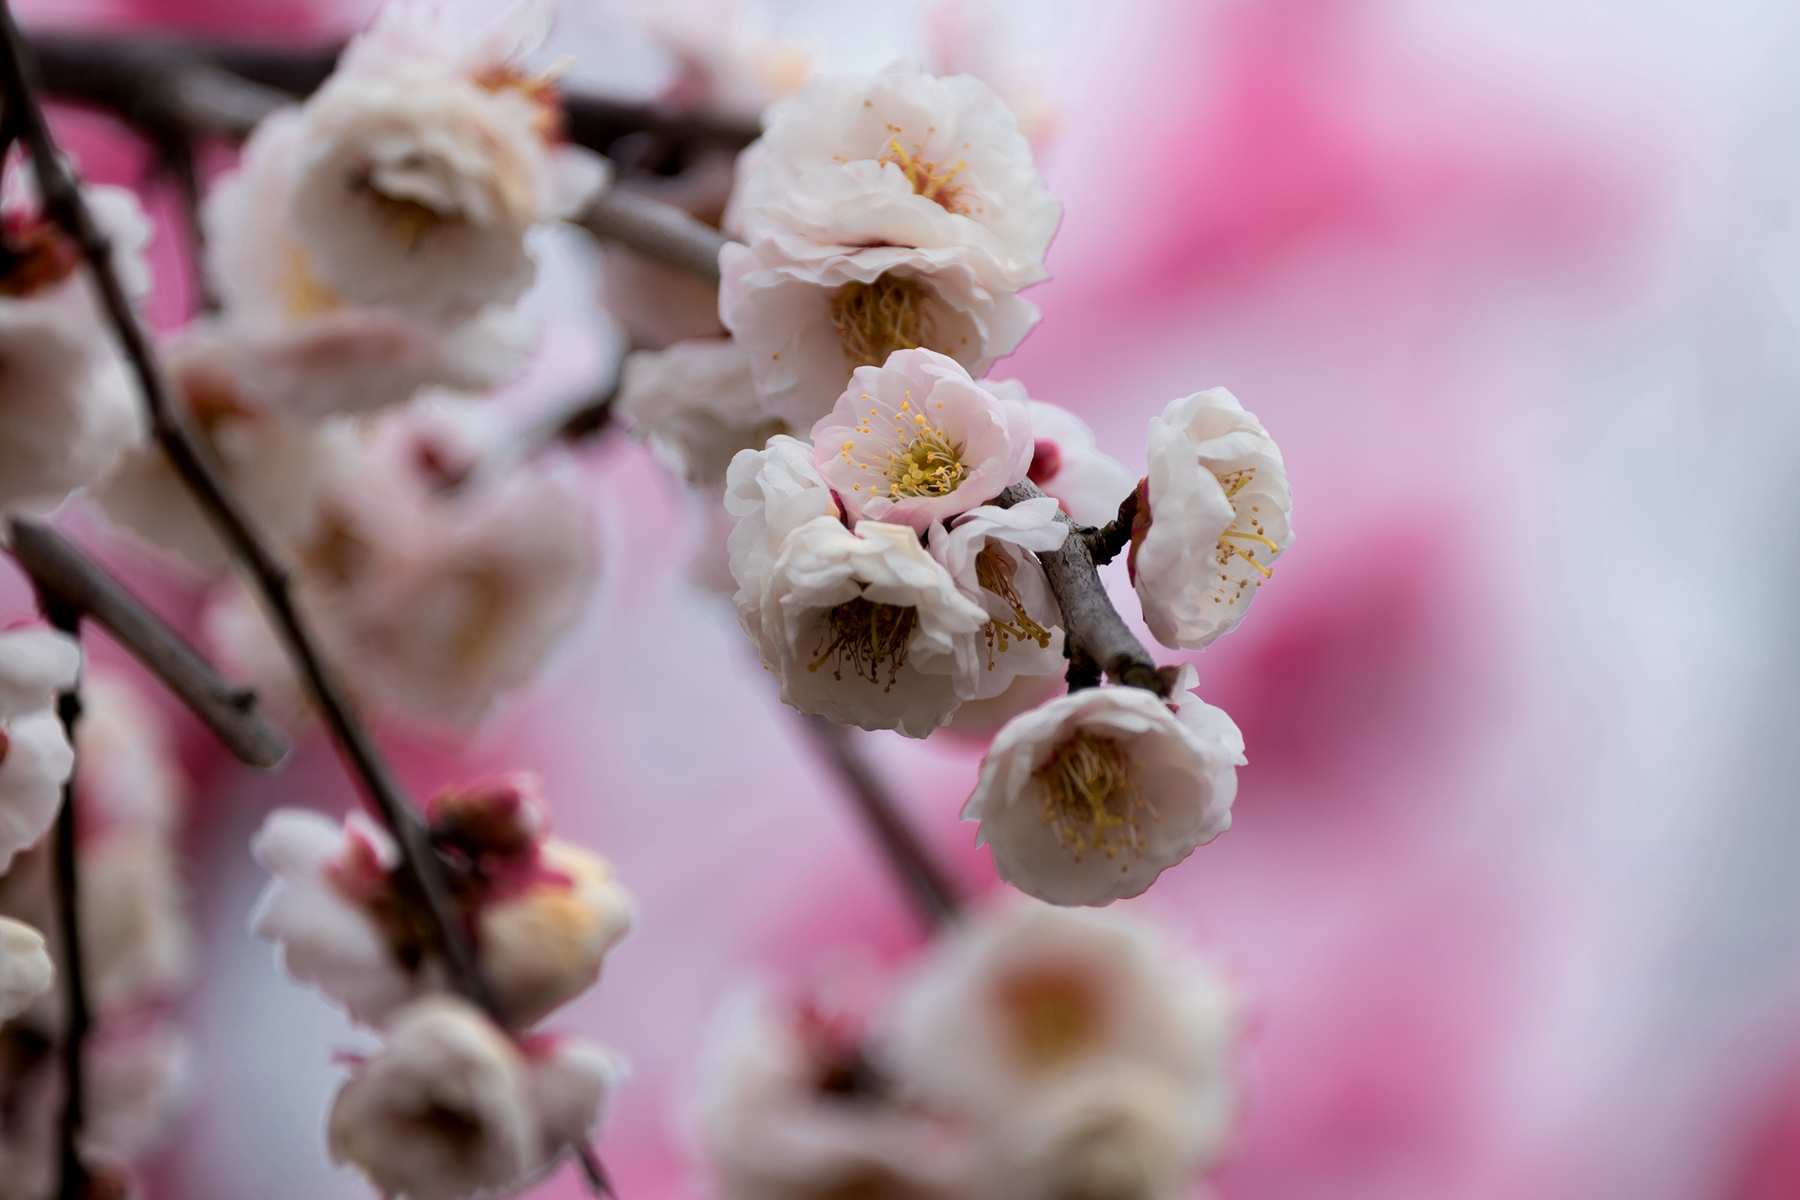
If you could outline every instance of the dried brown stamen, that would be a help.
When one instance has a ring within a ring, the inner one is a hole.
[[[916,607],[890,605],[871,602],[860,596],[829,610],[821,637],[818,658],[807,666],[814,673],[829,659],[835,658],[833,676],[840,681],[846,660],[857,676],[876,685],[883,663],[887,665],[887,679],[883,691],[891,690],[899,671],[905,664],[911,638],[918,626],[918,613]]]

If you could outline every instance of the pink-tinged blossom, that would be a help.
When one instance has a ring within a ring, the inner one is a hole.
[[[102,664],[86,672],[81,684],[83,711],[76,728],[75,744],[80,763],[75,788],[84,826],[100,829],[119,827],[174,833],[183,821],[190,784],[177,761],[167,720],[133,679]]]
[[[1076,912],[1016,902],[981,915],[934,946],[898,998],[881,1057],[909,1099],[970,1122],[980,1149],[976,1194],[1022,1200],[1075,1196],[1170,1200],[1189,1195],[1196,1173],[1214,1164],[1229,1142],[1237,1110],[1237,1049],[1243,1026],[1243,1003],[1217,969],[1177,952],[1154,927],[1124,914]]]
[[[9,917],[0,917],[0,1022],[10,1020],[22,1013],[40,996],[46,993],[54,983],[55,971],[43,935],[31,926]]]
[[[286,217],[316,279],[351,303],[389,306],[434,322],[467,321],[488,304],[515,302],[536,277],[525,236],[535,225],[573,215],[607,183],[604,160],[580,148],[552,143],[560,118],[551,79],[527,75],[518,63],[537,33],[503,50],[495,41],[465,49],[445,39],[442,54],[426,45],[444,30],[417,27],[424,10],[401,5],[386,11],[364,45],[352,47],[344,67],[300,107]]]
[[[1009,722],[994,739],[962,817],[980,823],[978,843],[990,846],[1001,879],[1039,899],[1062,905],[1103,905],[1142,893],[1165,870],[1229,828],[1238,767],[1245,763],[1242,735],[1224,712],[1193,697],[1194,670],[1185,666],[1170,703],[1139,687],[1097,687],[1071,692]]]
[[[732,459],[740,450],[761,450],[772,435],[794,432],[784,421],[769,414],[758,401],[745,351],[731,338],[682,340],[660,351],[637,351],[628,356],[623,366],[616,407],[692,485],[716,485],[724,481]]]
[[[82,886],[79,895],[86,982],[96,1011],[103,1016],[171,996],[192,979],[195,966],[194,936],[187,919],[178,853],[165,834],[158,831],[117,828],[87,836],[78,849]]]
[[[980,635],[987,622],[987,610],[961,594],[949,573],[929,555],[911,528],[863,520],[852,532],[835,517],[820,517],[789,533],[767,574],[760,605],[759,648],[763,662],[782,682],[782,700],[798,710],[869,729],[894,729],[921,739],[949,719],[979,670]]]
[[[526,1058],[529,1093],[542,1130],[545,1159],[552,1159],[563,1147],[586,1147],[597,1135],[610,1095],[627,1070],[621,1059],[607,1049],[586,1041],[554,1035],[538,1035],[525,1039],[520,1046]]]
[[[238,166],[219,180],[207,197],[208,265],[225,301],[225,315],[210,335],[245,405],[303,420],[334,412],[359,413],[404,401],[424,385],[479,391],[494,384],[522,366],[529,332],[517,316],[492,308],[463,321],[433,322],[388,306],[354,304],[318,278],[307,251],[296,241],[285,212],[303,128],[297,110],[282,110],[261,123],[246,144]]]
[[[763,449],[739,451],[728,468],[723,508],[736,522],[727,539],[730,572],[738,587],[734,599],[741,628],[760,645],[762,641],[763,601],[769,585],[769,573],[789,534],[816,518],[840,519],[841,511],[828,485],[815,467],[812,445],[789,436],[777,435],[768,439]]]
[[[357,1168],[383,1195],[399,1200],[452,1200],[513,1189],[544,1164],[543,1133],[530,1092],[530,1078],[518,1047],[473,1006],[447,995],[423,997],[396,1016],[385,1049],[359,1065],[337,1095],[328,1118],[327,1139],[332,1161]]]
[[[198,1078],[196,1055],[191,1039],[173,1027],[153,1021],[103,1025],[91,1039],[86,1054],[88,1108],[83,1133],[83,1158],[94,1165],[126,1166],[157,1151],[169,1138],[195,1089]]]
[[[823,75],[767,112],[759,153],[744,160],[736,209],[750,239],[790,232],[824,245],[964,249],[989,287],[1010,292],[1048,277],[1043,257],[1061,217],[1061,207],[1044,186],[1011,113],[987,85],[970,76],[933,77],[906,63],[895,63],[875,75]]]
[[[1130,566],[1148,629],[1165,646],[1199,649],[1238,625],[1265,579],[1272,578],[1272,562],[1292,544],[1291,493],[1280,452],[1259,421],[1222,387],[1174,401],[1150,423],[1148,469],[1133,530]]]
[[[945,522],[993,498],[1024,477],[1034,454],[1030,422],[1023,404],[999,398],[974,381],[955,360],[929,350],[899,350],[881,366],[859,366],[831,412],[812,428],[816,467],[845,505],[850,520],[868,519],[909,526],[923,536],[934,522]]]
[[[1101,526],[1115,518],[1120,503],[1131,494],[1138,478],[1124,464],[1099,450],[1094,433],[1077,415],[1059,406],[1030,399],[1023,384],[1016,380],[983,380],[981,385],[997,396],[1023,403],[1029,414],[1035,450],[1026,477],[1048,495],[1054,497],[1073,520],[1082,525]]]
[[[1005,509],[984,505],[961,515],[948,530],[942,523],[933,524],[928,542],[931,555],[947,569],[964,595],[985,607],[989,619],[983,631],[985,649],[973,689],[964,700],[988,700],[1002,695],[1019,675],[1061,675],[1066,668],[1060,610],[1034,554],[1061,549],[1070,527],[1058,519],[1057,501],[1042,496]]]
[[[941,248],[822,246],[797,235],[779,234],[755,239],[750,245],[728,244],[721,253],[720,316],[748,354],[758,394],[770,411],[798,428],[807,428],[830,410],[856,367],[884,365],[895,350],[925,348],[950,356],[977,378],[997,359],[1015,350],[1040,317],[1031,303],[985,282],[965,249]]]
[[[970,1168],[967,1139],[954,1124],[898,1102],[857,1045],[835,1036],[829,1023],[810,1010],[789,1011],[767,996],[746,992],[729,1000],[716,1019],[699,1077],[694,1112],[697,1137],[724,1200],[831,1200],[835,1197],[867,1195],[900,1200],[949,1200]]]
[[[8,195],[0,209],[0,231],[11,257],[0,285],[0,461],[0,509],[51,510],[74,491],[98,480],[128,446],[142,438],[144,418],[138,393],[103,318],[98,299],[75,246],[26,196],[22,170],[9,175]],[[152,230],[133,194],[120,188],[85,187],[84,196],[97,225],[113,244],[115,265],[130,299],[140,299],[150,287],[143,252]]]
[[[0,633],[0,873],[4,872],[14,855],[43,836],[54,820],[60,803],[62,786],[72,771],[74,755],[54,708],[57,692],[74,687],[83,660],[78,643],[64,634],[44,629]]]

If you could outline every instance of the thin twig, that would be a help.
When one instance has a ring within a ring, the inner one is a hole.
[[[1087,532],[1059,511],[1056,518],[1072,528],[1061,550],[1037,554],[1060,608],[1070,657],[1070,687],[1093,684],[1092,667],[1099,666],[1115,683],[1144,688],[1166,698],[1172,689],[1175,668],[1158,668],[1152,656],[1124,623],[1106,591],[1091,554]],[[1045,494],[1027,479],[1007,488],[992,502],[999,507],[1008,507]]]
[[[961,903],[942,870],[910,829],[891,793],[861,753],[849,728],[821,716],[807,715],[801,718],[808,732],[842,780],[927,928],[940,928],[954,920]]]
[[[575,1148],[575,1156],[591,1192],[598,1196],[616,1198],[618,1194],[595,1151],[590,1147],[583,1145]]]
[[[65,1089],[63,1108],[59,1125],[60,1199],[85,1200],[87,1175],[79,1150],[85,1119],[85,1047],[91,1023],[79,924],[79,881],[76,845],[75,782],[73,769],[62,790],[62,802],[54,829],[56,906],[62,954],[61,970],[67,1017],[61,1047]],[[79,639],[81,613],[48,592],[39,591],[40,606],[53,628]],[[57,696],[57,713],[69,744],[73,747],[82,710],[78,683]]]
[[[293,603],[287,567],[274,556],[226,487],[208,449],[188,431],[181,409],[174,403],[146,335],[112,265],[111,247],[97,226],[54,143],[32,89],[20,39],[9,5],[4,3],[0,71],[4,76],[7,117],[31,156],[46,213],[76,242],[88,263],[109,322],[136,374],[156,439],[254,587],[349,767],[395,838],[401,852],[401,881],[425,908],[447,964],[453,988],[491,1013],[496,1011],[467,934],[452,905],[445,870],[432,845],[425,822],[406,797],[383,756],[355,714],[345,689],[325,660]]]
[[[110,573],[48,525],[15,516],[8,523],[8,550],[41,591],[100,624],[183,701],[239,760],[258,768],[273,768],[285,757],[288,748],[282,735],[255,710],[255,693],[229,683],[207,660]]]
[[[648,257],[691,272],[713,283],[720,282],[719,252],[730,241],[722,233],[673,205],[616,187],[604,190],[574,222],[596,237],[617,242]]]
[[[199,301],[199,308],[205,312],[218,313],[223,305],[207,266],[205,225],[202,216],[203,195],[194,140],[190,134],[170,133],[162,145],[163,160],[179,191],[185,228],[191,282]]]

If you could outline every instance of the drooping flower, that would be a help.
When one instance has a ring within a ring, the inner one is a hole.
[[[9,1020],[23,1012],[41,995],[48,991],[55,981],[55,971],[42,934],[31,926],[8,917],[0,917],[0,1023]]]
[[[768,573],[761,599],[759,648],[764,662],[782,682],[782,700],[798,710],[870,729],[894,729],[920,739],[948,720],[963,696],[973,690],[980,634],[987,623],[987,610],[961,594],[949,573],[929,555],[910,528],[862,520],[852,532],[835,517],[820,517],[789,533]]]
[[[1114,519],[1121,502],[1131,494],[1137,479],[1124,464],[1099,450],[1093,431],[1075,414],[1054,404],[1030,399],[1023,384],[1015,380],[984,380],[981,385],[997,396],[1022,402],[1029,414],[1035,449],[1027,477],[1047,495],[1054,497],[1073,520],[1082,525],[1101,526]]]
[[[888,1082],[854,1043],[848,1043],[808,1010],[789,1012],[766,995],[746,993],[732,999],[719,1013],[706,1055],[696,1098],[697,1129],[723,1200],[833,1200],[838,1197],[868,1196],[894,1200],[949,1200],[969,1166],[966,1140],[953,1124],[898,1102]]]
[[[929,544],[931,555],[949,571],[964,595],[985,607],[989,618],[983,632],[986,653],[973,690],[964,700],[990,700],[1004,693],[1019,675],[1057,675],[1066,669],[1059,608],[1034,554],[1061,549],[1070,527],[1059,520],[1056,500],[1041,496],[1006,509],[982,505],[955,519],[954,527],[933,524]]]
[[[1074,912],[1019,902],[980,916],[935,946],[899,998],[881,1057],[910,1099],[972,1121],[982,1150],[976,1194],[1018,1200],[1129,1198],[1133,1200],[1171,1200],[1189,1195],[1194,1174],[1215,1162],[1229,1140],[1237,1108],[1236,1049],[1243,1023],[1242,1003],[1217,969],[1179,953],[1152,927],[1121,913]]]
[[[730,244],[721,253],[720,315],[749,356],[757,391],[765,406],[797,428],[807,428],[832,408],[856,367],[884,365],[894,351],[924,348],[948,355],[978,379],[998,357],[1013,352],[1040,317],[1029,302],[985,282],[965,249],[821,246],[795,234],[756,238],[749,246]]]
[[[530,1078],[522,1055],[512,1041],[473,1007],[447,995],[423,998],[396,1015],[385,1050],[360,1065],[339,1092],[328,1119],[327,1138],[332,1161],[358,1168],[383,1195],[399,1200],[451,1200],[514,1188],[546,1163],[543,1132],[530,1092]]]
[[[936,78],[900,61],[873,75],[824,75],[769,109],[758,154],[745,159],[737,208],[750,238],[790,232],[826,245],[965,249],[990,287],[1010,292],[1048,277],[1042,259],[1061,217],[1061,207],[1044,186],[1011,114],[987,85],[970,76]]]
[[[513,302],[536,275],[525,236],[536,225],[575,214],[607,181],[603,159],[577,148],[551,142],[561,119],[551,79],[527,75],[517,63],[527,44],[462,47],[419,21],[423,8],[394,4],[360,44],[351,45],[342,68],[303,104],[286,215],[313,275],[325,286],[355,304],[384,305],[441,323],[467,320],[488,304]]]
[[[980,386],[954,360],[928,350],[900,350],[879,366],[859,367],[833,409],[812,430],[817,468],[845,505],[848,517],[908,525],[923,536],[934,522],[943,522],[977,507],[1025,477],[1034,451],[1029,418],[1022,404],[1000,399]]]
[[[734,340],[719,338],[680,341],[661,351],[634,351],[624,363],[616,406],[694,486],[722,484],[733,457],[743,449],[761,450],[771,436],[793,432],[788,425],[763,409],[756,395],[746,354]]]
[[[54,708],[56,693],[73,687],[81,665],[81,650],[75,641],[62,633],[45,630],[24,630],[0,633],[0,873],[4,873],[16,853],[38,840],[50,828],[60,804],[62,787],[72,771],[74,755]]]
[[[137,390],[103,317],[76,245],[26,197],[23,181],[11,187],[0,209],[0,238],[8,252],[6,268],[0,274],[0,510],[19,508],[47,510],[58,506],[70,493],[99,479],[127,447],[142,437],[145,421]],[[114,262],[130,298],[139,299],[150,287],[143,252],[151,227],[133,195],[123,189],[95,186],[82,189],[91,213],[114,247]]]
[[[1259,421],[1222,387],[1174,401],[1150,425],[1148,466],[1132,536],[1131,569],[1148,629],[1165,646],[1198,649],[1237,626],[1271,569],[1272,562],[1292,544],[1291,493],[1280,452]]]
[[[994,739],[962,816],[980,823],[978,843],[990,845],[999,877],[1028,894],[1061,905],[1103,905],[1144,892],[1161,872],[1229,828],[1238,766],[1245,764],[1242,735],[1226,714],[1193,696],[1194,668],[1185,666],[1169,704],[1144,688],[1092,687],[1062,696],[1009,722]]]

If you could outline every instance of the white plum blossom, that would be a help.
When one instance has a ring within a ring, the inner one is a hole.
[[[983,375],[994,360],[1015,350],[1040,317],[1034,305],[985,281],[964,249],[942,248],[822,246],[796,235],[782,234],[757,239],[748,246],[731,243],[721,253],[720,316],[748,354],[758,394],[767,408],[797,428],[808,428],[829,410],[857,366],[883,366],[895,350],[926,348],[955,358],[974,378]]]
[[[1291,493],[1280,451],[1259,421],[1222,387],[1173,401],[1159,417],[1151,419],[1148,466],[1132,534],[1131,569],[1148,630],[1165,646],[1199,649],[1238,625],[1277,557],[1292,544]]]
[[[955,360],[929,350],[898,350],[881,366],[859,366],[831,412],[812,427],[816,467],[846,507],[847,517],[907,525],[923,536],[934,522],[942,522],[982,504],[1025,477],[1033,452],[1030,422],[1024,406],[986,392]]]
[[[1061,549],[1070,527],[1058,519],[1057,501],[1041,496],[1007,508],[982,505],[957,518],[951,528],[934,523],[928,543],[932,556],[945,566],[965,596],[984,606],[989,618],[983,632],[986,653],[973,690],[964,700],[990,700],[1007,691],[1016,677],[1060,675],[1066,668],[1059,608],[1034,554]]]
[[[42,933],[25,923],[8,917],[0,917],[0,1022],[10,1020],[26,1010],[39,997],[50,989],[55,979],[55,970]]]
[[[297,980],[312,983],[341,1004],[359,1021],[377,1026],[421,991],[421,981],[396,947],[395,931],[384,928],[371,901],[387,898],[398,853],[389,837],[355,813],[342,826],[317,813],[285,809],[271,813],[250,845],[256,861],[274,876],[264,891],[250,920],[253,933],[278,944],[282,966]]]
[[[536,1035],[522,1042],[528,1073],[528,1091],[542,1131],[546,1157],[553,1156],[563,1146],[587,1146],[596,1134],[612,1091],[626,1071],[622,1061],[606,1049],[585,1041],[552,1035]]]
[[[741,450],[728,466],[724,508],[737,521],[727,539],[730,572],[738,587],[734,600],[741,628],[761,645],[763,601],[769,582],[769,573],[789,534],[817,517],[841,518],[839,506],[815,465],[812,445],[784,434],[770,437],[761,450]]]
[[[1102,526],[1115,518],[1121,502],[1132,493],[1138,478],[1122,463],[1099,450],[1093,431],[1075,414],[1054,404],[1030,399],[1023,384],[1015,380],[984,380],[981,385],[997,396],[1026,404],[1034,440],[1034,455],[1026,477],[1048,495],[1054,497],[1073,520],[1082,525]]]
[[[1174,950],[1154,927],[1122,913],[1077,912],[1018,902],[976,918],[935,945],[898,998],[881,1057],[911,1100],[970,1120],[978,1134],[983,1169],[974,1194],[1031,1200],[1059,1197],[1173,1200],[1190,1195],[1193,1174],[1213,1164],[1229,1142],[1237,1106],[1236,1049],[1242,1035],[1243,1003],[1219,970]]]
[[[152,829],[116,828],[86,837],[79,847],[81,942],[87,985],[97,1012],[104,1016],[157,999],[167,999],[191,979],[195,964],[194,937],[184,914],[185,896],[176,849],[163,832]]]
[[[145,422],[137,388],[102,317],[98,299],[74,243],[36,210],[20,180],[24,169],[11,174],[6,199],[0,206],[0,235],[12,257],[0,283],[0,509],[52,510],[72,492],[99,479],[127,447],[142,438]],[[150,283],[143,255],[152,228],[132,193],[119,188],[89,186],[82,191],[94,219],[113,245],[115,265],[131,299],[142,298]]]
[[[536,276],[525,235],[536,225],[574,215],[607,182],[604,161],[587,151],[551,142],[560,117],[550,79],[525,75],[516,60],[530,45],[499,46],[491,42],[466,54],[449,39],[430,45],[440,30],[419,27],[420,8],[390,5],[367,36],[348,50],[341,69],[302,105],[286,217],[313,273],[323,285],[352,303],[389,306],[436,322],[467,320],[488,304],[516,301]]]
[[[798,710],[870,729],[894,729],[921,739],[950,718],[979,671],[979,637],[988,620],[986,610],[960,593],[951,575],[929,555],[911,528],[863,520],[852,532],[835,517],[815,518],[788,535],[769,571],[761,599],[759,648],[765,665],[782,681],[782,700]]]
[[[51,827],[60,804],[62,786],[70,775],[75,757],[54,707],[57,692],[74,687],[83,659],[77,642],[60,632],[34,629],[0,633],[0,873],[4,872],[16,854],[36,841]]]
[[[399,1200],[452,1200],[514,1188],[545,1164],[543,1131],[531,1096],[529,1072],[517,1046],[473,1006],[441,994],[423,998],[396,1015],[386,1048],[358,1066],[333,1103],[326,1134],[332,1161],[358,1168],[381,1194]]]
[[[823,75],[768,111],[758,153],[744,161],[736,209],[750,239],[784,233],[799,234],[821,244],[964,250],[990,287],[1010,292],[1048,277],[1042,259],[1061,217],[1061,207],[1044,186],[1012,115],[987,85],[970,76],[936,78],[900,61],[873,75]]]
[[[119,826],[173,834],[183,818],[189,784],[177,762],[168,724],[140,687],[124,675],[101,667],[89,671],[82,680],[82,716],[76,727],[76,748],[80,763],[75,788],[84,823],[102,829]]]
[[[303,420],[334,412],[359,413],[402,402],[426,384],[476,391],[495,384],[521,366],[528,332],[518,317],[493,307],[455,322],[431,321],[390,306],[355,305],[318,278],[309,255],[295,237],[285,211],[304,131],[299,111],[283,109],[261,123],[246,144],[239,164],[207,194],[208,264],[225,300],[225,315],[210,337],[243,405]]]
[[[1245,763],[1242,734],[1224,712],[1193,697],[1194,669],[1184,665],[1169,703],[1144,688],[1102,687],[1077,690],[1013,719],[998,733],[985,758],[962,819],[979,822],[978,844],[990,845],[999,877],[1028,894],[1060,905],[1103,905],[1144,892],[1161,872],[1228,829],[1237,785],[1235,769]]]
[[[727,1002],[716,1021],[704,1059],[695,1100],[696,1128],[724,1200],[831,1200],[836,1197],[865,1195],[904,1200],[950,1200],[969,1168],[967,1139],[951,1123],[896,1103],[878,1091],[880,1083],[854,1046],[840,1046],[809,1012],[789,1013],[764,994],[744,992]]]
[[[624,361],[616,406],[693,485],[715,485],[724,481],[732,459],[740,450],[761,450],[771,436],[793,432],[789,426],[763,409],[757,398],[746,353],[734,340],[721,338],[683,340],[659,351],[636,351]]]
[[[146,1025],[102,1025],[88,1046],[86,1062],[89,1107],[82,1140],[83,1157],[95,1163],[121,1165],[135,1162],[158,1149],[167,1139],[192,1094],[198,1075],[196,1057],[190,1038],[163,1022]]]

